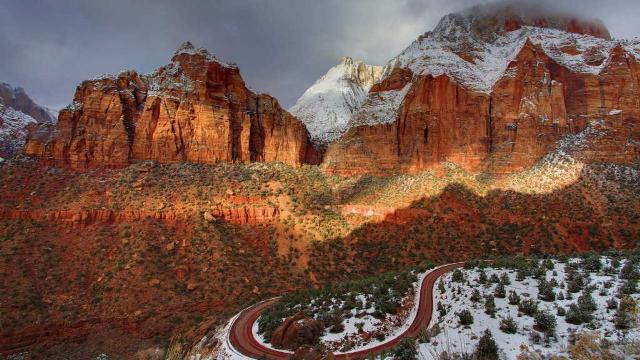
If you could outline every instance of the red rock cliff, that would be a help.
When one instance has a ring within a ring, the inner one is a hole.
[[[638,162],[640,158],[640,97],[639,66],[636,57],[620,45],[613,47],[606,57],[591,56],[592,49],[576,51],[573,56],[582,56],[594,66],[603,66],[598,73],[575,71],[551,58],[542,47],[527,40],[488,93],[470,89],[447,74],[436,76],[418,74],[408,78],[406,69],[394,71],[383,81],[372,88],[371,95],[410,86],[391,123],[354,126],[338,141],[330,145],[325,155],[323,166],[330,172],[341,174],[404,172],[415,172],[430,169],[445,161],[452,162],[471,172],[486,171],[497,175],[526,169],[557,148],[563,136],[580,134],[589,126],[597,128],[598,135],[580,147],[575,155],[585,162],[608,162],[626,164]]]
[[[24,153],[80,169],[93,166],[124,166],[135,160],[154,160],[162,162],[186,162],[209,163],[221,162],[278,161],[297,166],[308,160],[317,162],[317,154],[309,144],[307,131],[302,123],[280,107],[276,99],[268,95],[254,93],[247,88],[236,66],[222,63],[203,50],[197,50],[189,43],[185,43],[176,53],[171,63],[148,75],[139,75],[131,70],[117,76],[85,81],[77,88],[73,104],[60,112],[58,125],[53,133],[34,132],[27,142]]]

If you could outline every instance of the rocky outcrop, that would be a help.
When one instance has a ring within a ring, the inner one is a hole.
[[[154,211],[144,210],[124,210],[120,211],[108,210],[89,210],[85,209],[71,210],[57,210],[53,211],[39,210],[0,209],[0,219],[15,220],[20,219],[41,221],[75,227],[82,227],[94,224],[105,224],[140,221],[147,219],[157,220],[172,225],[180,223],[186,223],[201,217],[199,212],[163,210]],[[277,208],[266,206],[243,206],[230,208],[219,206],[208,210],[203,210],[202,217],[208,221],[219,220],[240,225],[255,225],[277,220],[280,214]]]
[[[46,109],[36,104],[26,93],[23,88],[15,88],[5,83],[0,83],[0,157],[5,158],[10,158],[21,152],[25,143],[29,130],[33,127],[39,124],[51,124],[55,121]]]
[[[320,321],[304,317],[304,314],[299,313],[284,320],[282,324],[274,331],[270,340],[271,344],[275,347],[284,349],[295,350],[304,345],[316,345],[319,338],[324,333],[324,327]]]
[[[0,103],[23,113],[31,117],[40,123],[51,123],[55,122],[55,119],[47,109],[39,105],[32,100],[23,88],[19,87],[13,87],[6,83],[0,83]]]
[[[308,134],[302,123],[280,107],[276,99],[268,95],[254,93],[247,88],[236,66],[223,63],[203,50],[197,50],[188,42],[176,51],[171,63],[147,75],[140,75],[133,71],[84,82],[77,88],[73,103],[60,112],[58,124],[53,133],[32,134],[25,148],[26,154],[79,169],[95,166],[124,166],[135,160],[155,160],[161,162],[186,162],[207,163],[226,162],[279,161],[295,166],[317,157],[313,148],[309,145]]]

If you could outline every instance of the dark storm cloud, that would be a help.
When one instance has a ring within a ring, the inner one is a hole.
[[[101,73],[114,73],[127,67],[146,73],[168,62],[172,52],[182,41],[189,40],[224,59],[238,64],[248,85],[258,91],[272,93],[287,107],[293,104],[299,95],[342,56],[347,55],[376,64],[382,64],[407,46],[420,34],[433,28],[441,16],[486,1],[480,0],[269,0],[190,1],[114,0],[108,1],[14,0],[0,0],[0,80],[25,87],[41,104],[60,106],[70,102],[75,86],[82,80]],[[549,1],[552,6],[586,16],[602,18],[616,37],[626,38],[640,35],[640,26],[635,18],[640,12],[640,2],[636,0],[605,1],[597,0],[563,1]]]

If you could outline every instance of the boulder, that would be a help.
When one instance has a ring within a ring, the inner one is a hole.
[[[292,350],[296,350],[303,345],[313,345],[317,344],[319,337],[324,333],[324,327],[322,322],[314,319],[306,318],[303,313],[299,313],[284,320],[282,324],[274,331],[270,340],[271,343],[274,347]]]

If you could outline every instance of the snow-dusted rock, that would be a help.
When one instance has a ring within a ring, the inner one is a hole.
[[[446,161],[453,162],[472,172],[509,173],[529,168],[556,147],[556,142],[567,135],[580,133],[591,122],[603,120],[609,134],[597,144],[590,144],[581,158],[590,162],[630,163],[639,157],[640,111],[637,100],[640,83],[638,78],[640,43],[637,39],[626,41],[612,40],[606,28],[599,22],[582,20],[561,14],[550,14],[534,7],[526,10],[503,4],[477,7],[444,17],[433,31],[425,33],[385,65],[380,81],[375,84],[348,121],[342,137],[328,146],[323,163],[328,171],[345,174],[420,171],[433,168]]]
[[[28,128],[37,124],[51,124],[56,121],[48,109],[38,105],[28,96],[23,88],[15,87],[5,83],[0,83],[0,157],[10,158],[20,152],[25,142],[27,136]]]

